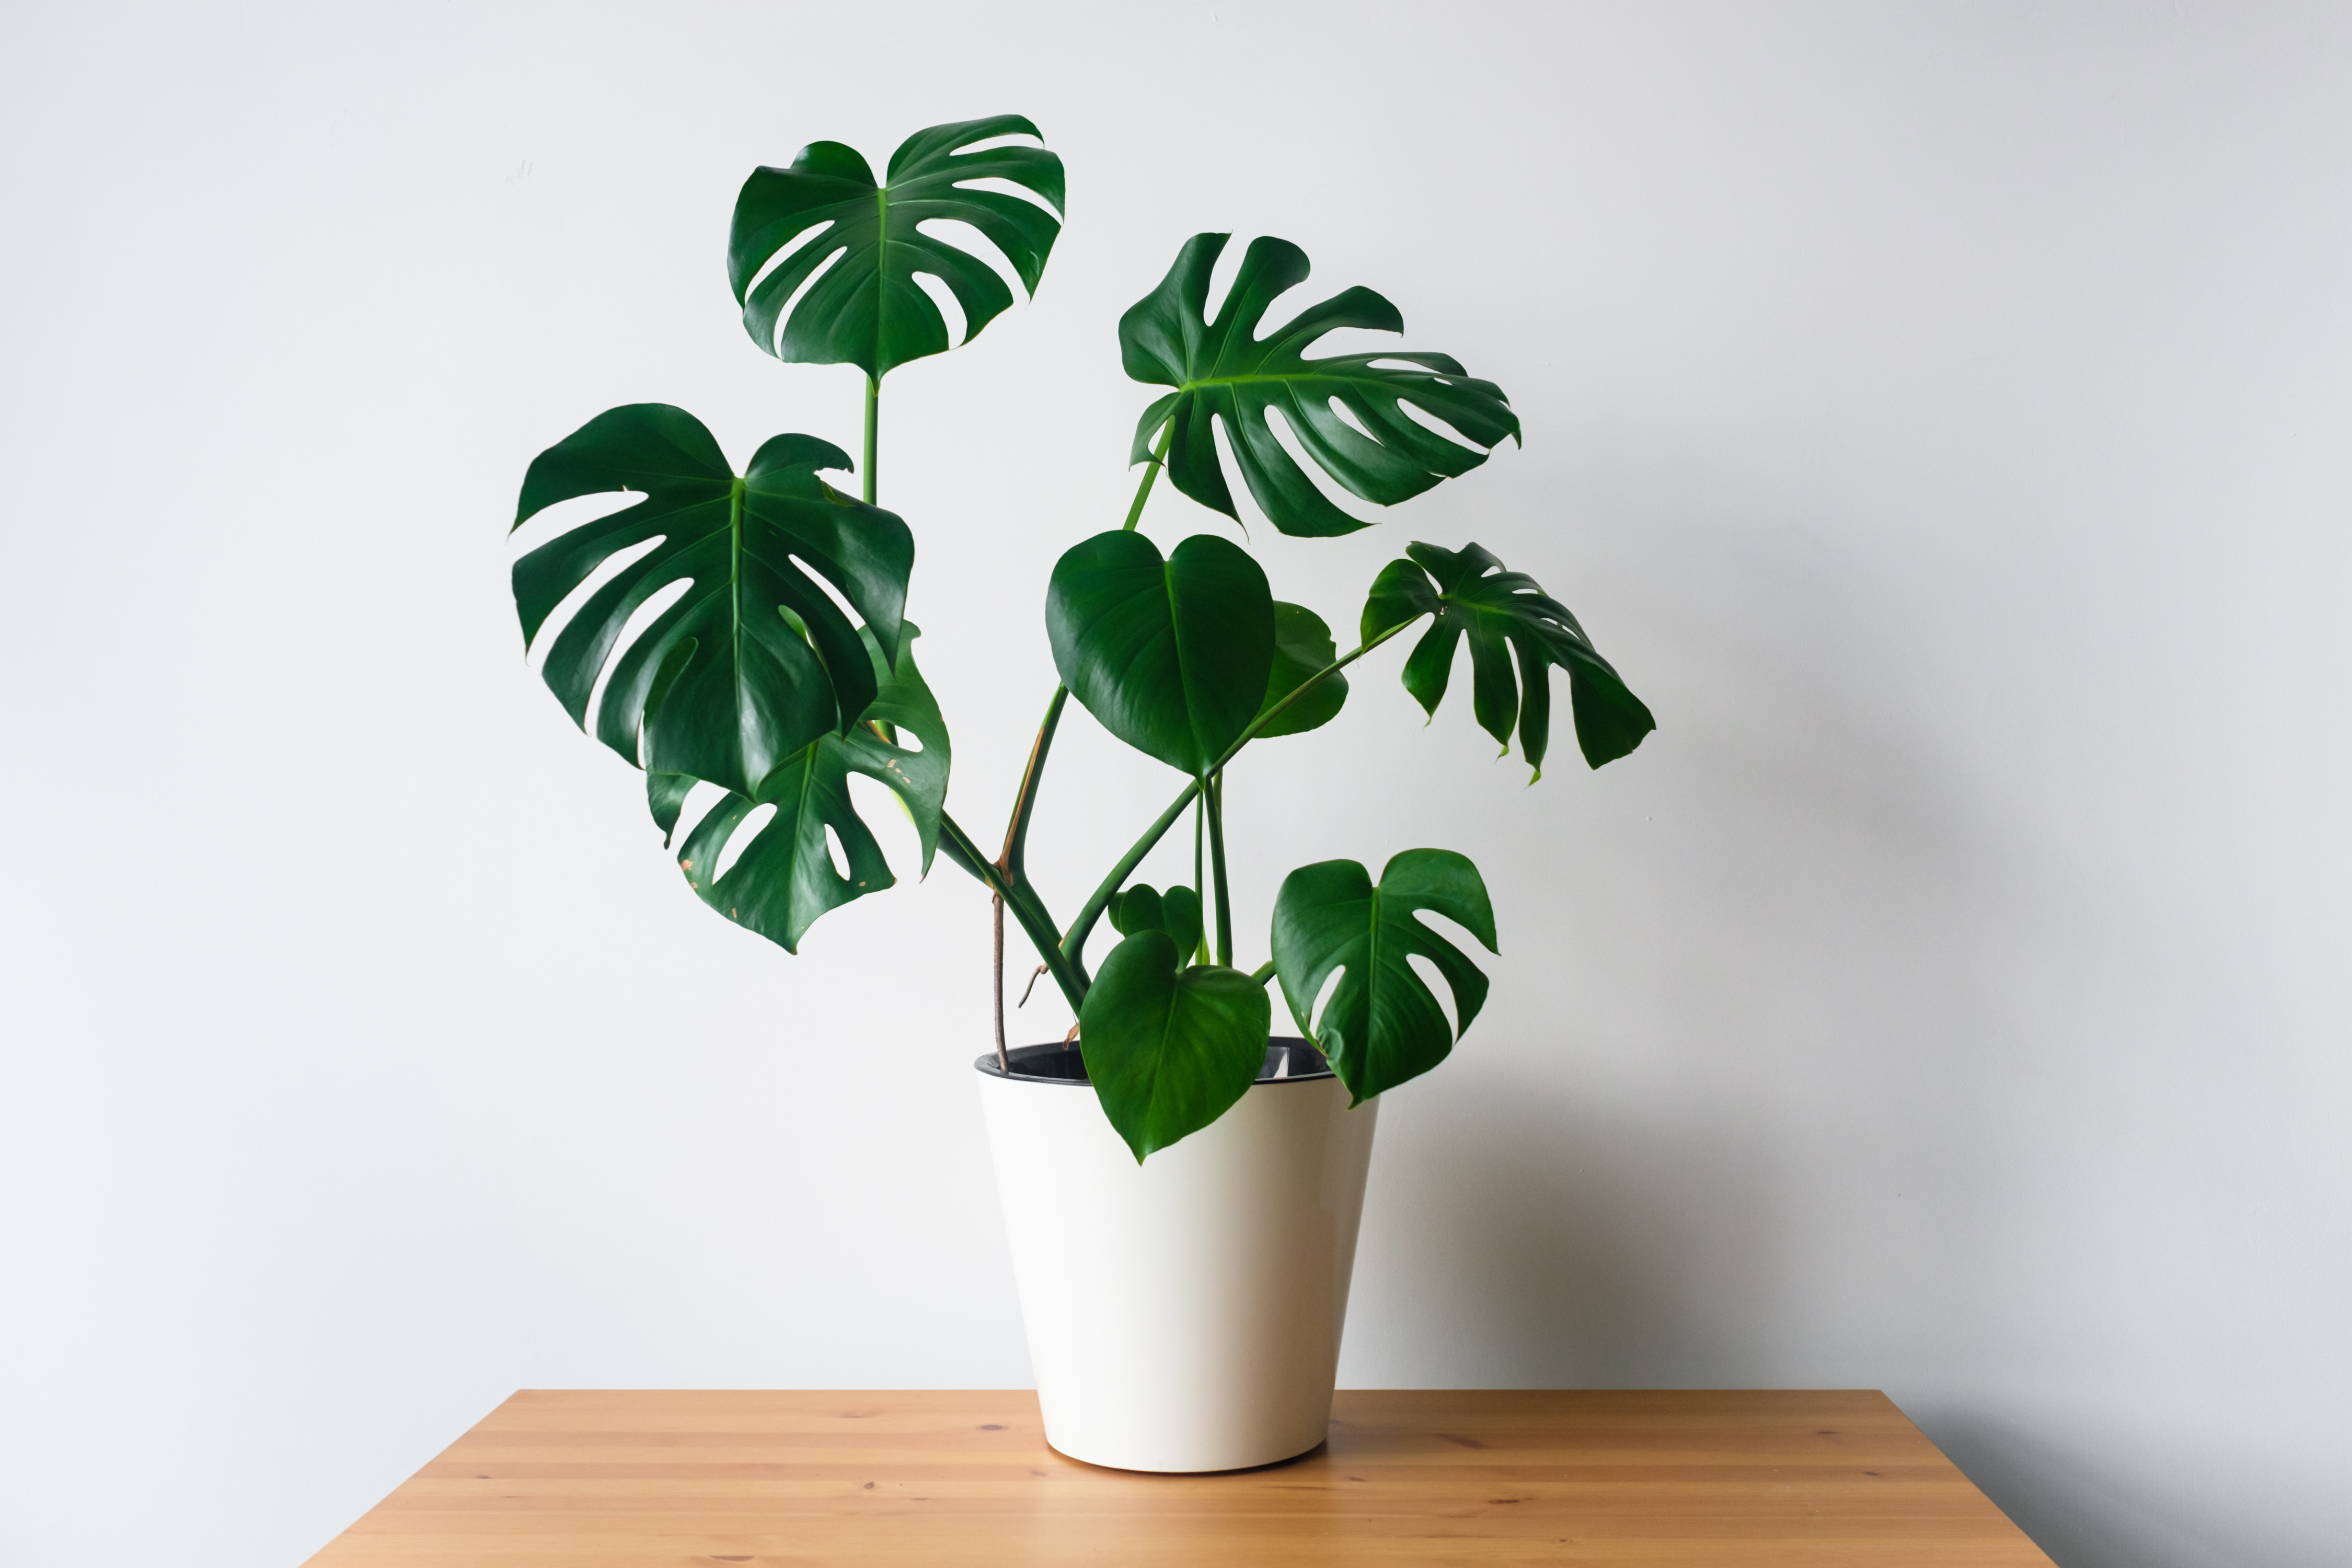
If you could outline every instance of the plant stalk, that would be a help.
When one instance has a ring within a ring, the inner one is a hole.
[[[1165,457],[1171,444],[1174,422],[1172,416],[1165,426],[1160,439],[1149,462],[1146,472],[1139,484],[1129,514],[1122,527],[1122,531],[1134,531],[1137,527],[1154,483],[1164,463]]]
[[[877,489],[878,413],[879,378],[868,375],[866,384],[864,410],[862,499],[867,505],[877,504]]]
[[[1005,1037],[1003,979],[1004,937],[1003,900],[1001,895],[992,896],[994,1025],[996,1054],[1001,1070],[1009,1075],[1009,1059]]]
[[[1081,1006],[1088,981],[1082,967],[1066,958],[1056,942],[1055,923],[1033,889],[1013,888],[954,819],[942,812],[940,844],[948,858],[995,894],[1001,896],[1052,974],[1074,1012]]]
[[[1223,820],[1223,770],[1211,776],[1202,798],[1205,803],[1215,894],[1216,963],[1229,967],[1232,962],[1232,925],[1228,890],[1226,857]]]
[[[1201,793],[1201,781],[1195,780],[1186,786],[1160,817],[1128,851],[1087,901],[1061,940],[1059,952],[1073,963],[1108,904],[1137,866]],[[1399,634],[1419,618],[1415,616],[1379,634],[1316,673],[1256,718],[1212,766],[1210,773],[1219,772],[1259,731],[1316,686]]]
[[[1057,685],[1036,736],[1009,820],[1003,848],[997,864],[1013,884],[1027,887],[1025,869],[1025,845],[1045,767],[1069,693],[1066,686]]]

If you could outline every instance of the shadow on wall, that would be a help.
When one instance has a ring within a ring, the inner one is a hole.
[[[1413,1170],[1412,1185],[1378,1194],[1382,1231],[1359,1278],[1378,1277],[1381,1322],[1368,1325],[1376,1342],[1386,1325],[1454,1324],[1459,1331],[1441,1345],[1419,1345],[1414,1359],[1436,1372],[1432,1383],[1466,1386],[1738,1385],[1752,1348],[1739,1326],[1745,1308],[1768,1291],[1773,1244],[1763,1149],[1753,1139],[1618,1121],[1490,1080],[1413,1116],[1402,1139],[1383,1129],[1387,1171]]]

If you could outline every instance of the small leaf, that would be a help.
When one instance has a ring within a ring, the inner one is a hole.
[[[1082,542],[1063,555],[1053,572],[1045,614],[1055,668],[1073,694],[1115,737],[1190,774],[1199,777],[1260,712],[1275,654],[1275,610],[1264,572],[1244,551],[1218,536],[1195,535],[1181,542],[1164,563],[1153,542],[1139,532],[1109,531]]]
[[[1178,946],[1166,932],[1149,929],[1125,938],[1105,961],[1085,997],[1080,1015],[1080,1044],[1088,1075],[1106,1114],[1139,1162],[1213,1122],[1249,1090],[1262,1067],[1270,1037],[1270,1004],[1264,988],[1238,971],[1208,964],[1183,968]]]
[[[1329,628],[1314,612],[1300,605],[1277,601],[1275,605],[1276,626],[1275,656],[1261,711],[1275,706],[1307,680],[1336,661],[1339,653]],[[1257,740],[1305,732],[1319,727],[1337,715],[1347,699],[1348,685],[1345,674],[1332,674],[1284,710],[1280,717],[1257,732]]]
[[[572,529],[519,558],[513,566],[513,591],[527,645],[537,642],[551,612],[615,553],[650,542],[653,546],[588,595],[554,639],[542,670],[545,680],[582,727],[600,676],[606,681],[593,722],[596,736],[634,765],[708,780],[744,794],[820,734],[845,732],[877,691],[858,629],[817,583],[821,575],[861,615],[887,654],[895,658],[913,553],[912,536],[898,516],[838,494],[816,473],[850,465],[840,449],[809,436],[780,435],[763,445],[739,480],[706,427],[681,408],[650,403],[610,409],[536,458],[524,479],[515,527],[559,500],[617,490],[640,491],[643,500]],[[620,647],[631,616],[664,588],[683,582],[687,591]]]
[[[1375,888],[1362,864],[1345,859],[1317,863],[1292,872],[1278,890],[1271,941],[1276,968],[1293,1016],[1360,1103],[1429,1069],[1448,1056],[1457,1035],[1430,988],[1407,961],[1417,954],[1433,963],[1447,982],[1465,1033],[1483,1005],[1489,985],[1484,973],[1452,943],[1415,918],[1415,910],[1428,910],[1463,925],[1490,952],[1497,951],[1490,900],[1477,870],[1466,858],[1450,851],[1415,848],[1392,857]],[[1334,970],[1344,970],[1317,1025],[1310,1012]]]
[[[1013,295],[989,262],[922,230],[922,224],[949,219],[971,225],[1002,252],[1033,296],[1060,228],[1065,197],[1063,163],[1042,147],[1005,146],[968,153],[961,149],[1012,133],[1037,138],[1036,127],[1021,115],[1003,115],[928,128],[908,138],[890,158],[887,184],[877,184],[864,157],[842,143],[820,141],[803,149],[790,168],[760,167],[745,181],[735,208],[729,249],[729,277],[747,331],[762,350],[790,363],[855,363],[877,379],[899,364],[950,348],[948,322],[916,279],[933,276],[955,297],[964,317],[966,342],[1013,302]],[[973,187],[971,182],[993,179],[1020,185],[1052,204],[1052,211],[1014,195]],[[797,289],[838,257],[793,307],[778,337],[778,317]],[[824,231],[794,250],[793,242],[822,225]],[[761,269],[781,255],[784,258],[761,278]]]
[[[1202,900],[1198,893],[1189,886],[1178,885],[1170,888],[1161,897],[1160,915],[1163,929],[1174,942],[1183,962],[1190,963],[1201,946],[1203,926]]]
[[[1523,755],[1538,779],[1548,747],[1550,708],[1549,668],[1556,664],[1569,672],[1572,711],[1580,751],[1593,769],[1630,753],[1655,726],[1654,717],[1595,647],[1572,614],[1526,574],[1506,571],[1496,557],[1474,542],[1458,552],[1415,542],[1408,550],[1411,559],[1391,562],[1375,579],[1360,622],[1364,641],[1425,614],[1436,617],[1404,662],[1402,680],[1410,693],[1433,717],[1444,697],[1459,642],[1468,637],[1473,663],[1473,709],[1478,722],[1507,749],[1516,722]]]
[[[680,868],[700,899],[732,920],[794,952],[805,931],[824,913],[896,882],[874,837],[854,808],[846,784],[851,773],[873,777],[896,793],[917,827],[926,872],[936,850],[951,761],[950,740],[937,707],[913,660],[917,629],[909,623],[895,671],[884,668],[878,645],[869,637],[866,647],[882,689],[865,718],[891,725],[922,742],[919,752],[885,740],[866,721],[845,737],[826,735],[809,745],[770,775],[756,798],[730,791],[696,824],[678,853]],[[762,805],[774,805],[777,810],[721,877],[711,875],[743,823]],[[826,842],[830,827],[849,866],[846,878],[835,870]],[[676,826],[674,806],[664,832]]]
[[[1116,895],[1109,908],[1110,917],[1115,930],[1122,936],[1147,930],[1164,930],[1160,896],[1150,884],[1134,884]]]
[[[1407,402],[1488,449],[1519,435],[1519,424],[1498,386],[1469,376],[1450,355],[1393,350],[1307,360],[1305,351],[1332,331],[1345,327],[1402,332],[1402,318],[1387,299],[1358,287],[1306,309],[1286,324],[1263,334],[1258,329],[1272,300],[1309,276],[1309,260],[1297,246],[1270,237],[1253,241],[1214,321],[1205,316],[1212,270],[1230,236],[1212,233],[1192,237],[1159,288],[1122,316],[1119,331],[1124,366],[1132,379],[1178,389],[1150,405],[1136,429],[1132,460],[1149,460],[1158,433],[1172,420],[1175,428],[1167,458],[1170,479],[1193,500],[1239,519],[1215,447],[1212,420],[1223,420],[1235,463],[1258,506],[1282,532],[1296,535],[1344,535],[1367,525],[1326,500],[1276,437],[1266,417],[1275,409],[1315,463],[1350,493],[1383,506],[1396,504],[1485,462],[1487,453],[1441,436],[1402,411]],[[1352,424],[1333,410],[1335,400],[1353,416]]]

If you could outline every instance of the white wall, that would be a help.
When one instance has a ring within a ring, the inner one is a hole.
[[[1493,1005],[1453,1062],[1388,1105],[1343,1380],[1354,1384],[1883,1385],[2065,1566],[2316,1563],[2346,1539],[2348,1263],[2347,502],[2352,502],[2352,12],[2246,5],[1260,6],[17,6],[0,26],[7,730],[0,960],[0,1559],[13,1565],[296,1563],[516,1385],[1014,1385],[1028,1373],[966,1065],[985,1042],[985,904],[952,869],[826,920],[797,960],[723,923],[679,888],[623,766],[573,732],[518,657],[501,532],[527,458],[609,404],[668,399],[698,410],[739,458],[778,428],[855,439],[856,373],[775,366],[741,337],[719,261],[740,177],[823,135],[883,154],[917,125],[1012,109],[1034,115],[1070,164],[1072,217],[1038,302],[888,384],[884,495],[919,531],[913,611],[957,741],[956,809],[993,827],[1051,679],[1038,608],[1054,556],[1121,514],[1138,389],[1119,374],[1112,323],[1195,228],[1282,233],[1512,393],[1528,446],[1337,544],[1254,535],[1280,588],[1349,625],[1374,570],[1410,539],[1485,542],[1569,598],[1662,718],[1648,745],[1597,776],[1563,756],[1532,791],[1453,707],[1426,731],[1378,655],[1338,725],[1254,755],[1231,785],[1253,960],[1277,873],[1307,859],[1444,843],[1486,867],[1505,934]],[[1044,802],[1039,868],[1065,904],[1173,787],[1079,721]],[[1215,521],[1163,491],[1149,524],[1164,542]]]

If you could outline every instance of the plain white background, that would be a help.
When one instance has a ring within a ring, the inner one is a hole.
[[[1021,1385],[1029,1375],[967,1063],[986,1044],[985,903],[951,868],[825,920],[795,959],[712,916],[678,883],[624,765],[576,733],[523,664],[505,584],[510,500],[529,457],[611,404],[665,399],[698,411],[738,459],[782,428],[856,440],[856,373],[774,364],[736,325],[719,258],[741,177],[823,136],[884,156],[919,125],[1011,110],[1033,115],[1069,164],[1070,219],[1037,301],[888,383],[883,490],[921,542],[911,608],[956,740],[955,810],[992,834],[1051,679],[1039,608],[1051,561],[1124,511],[1128,430],[1150,394],[1120,374],[1112,327],[1195,229],[1283,234],[1316,259],[1311,296],[1361,281],[1514,398],[1528,441],[1346,542],[1254,536],[1280,591],[1351,626],[1370,577],[1410,539],[1483,542],[1567,598],[1662,719],[1648,745],[1597,775],[1565,749],[1536,788],[1451,706],[1427,729],[1377,655],[1334,726],[1253,753],[1231,782],[1248,963],[1283,869],[1443,843],[1486,868],[1504,934],[1492,1005],[1452,1062],[1386,1104],[1343,1383],[1883,1386],[2066,1568],[2336,1561],[2347,1533],[2352,859],[2345,598],[2352,559],[2352,11],[2238,4],[1250,6],[16,5],[0,52],[7,755],[0,920],[0,1559],[13,1565],[295,1563],[517,1385]],[[1175,787],[1079,719],[1043,802],[1037,867],[1066,903]],[[1162,489],[1148,524],[1162,542],[1223,524]]]

